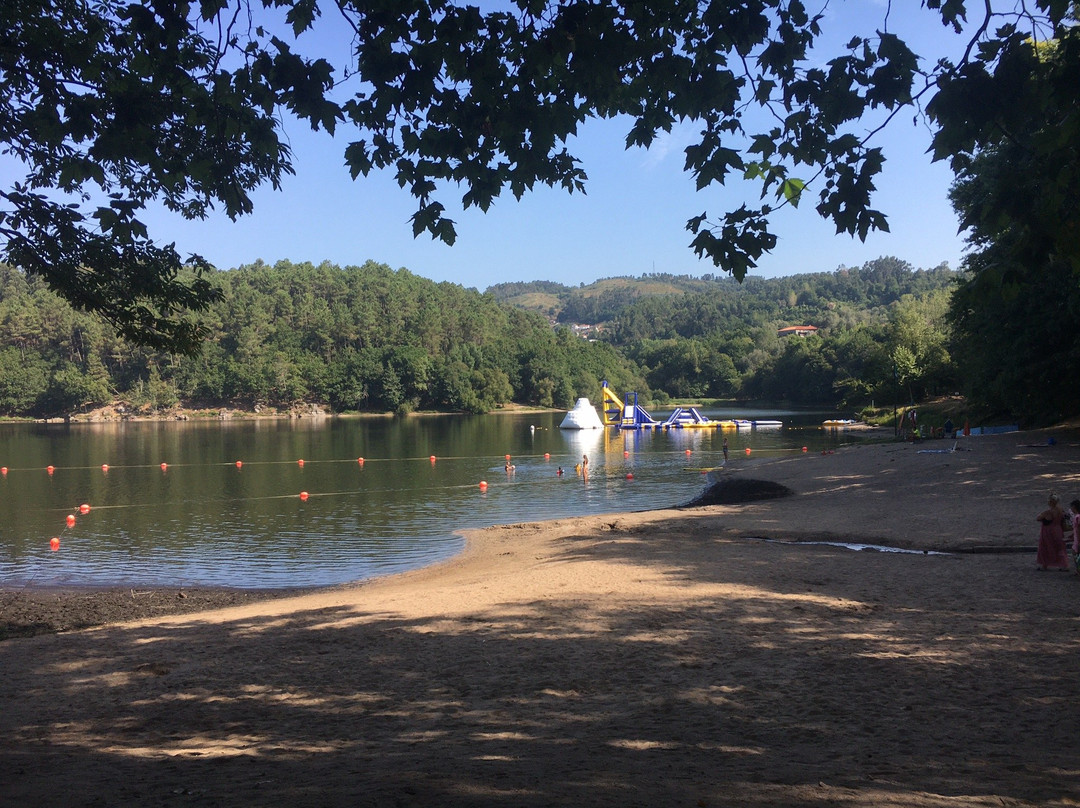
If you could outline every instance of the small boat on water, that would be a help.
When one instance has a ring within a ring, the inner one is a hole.
[[[823,422],[823,426],[830,427],[842,427],[855,425],[859,423],[858,421],[851,419],[828,419]]]

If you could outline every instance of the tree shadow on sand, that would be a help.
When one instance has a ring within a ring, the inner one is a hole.
[[[6,805],[453,806],[667,806],[986,805],[988,797],[1030,806],[1075,799],[1075,712],[1066,694],[1052,694],[1048,684],[1080,676],[1075,648],[1061,641],[1061,623],[1008,612],[991,578],[952,587],[965,559],[898,556],[893,575],[871,580],[859,573],[860,555],[837,549],[751,544],[686,530],[710,517],[687,513],[648,530],[623,529],[615,519],[597,535],[564,535],[548,564],[583,559],[636,565],[679,586],[713,585],[713,597],[583,599],[574,593],[478,608],[464,615],[411,618],[346,606],[212,623],[195,618],[178,624],[108,629],[0,644],[0,665],[9,673],[0,687],[0,802]],[[928,604],[902,582],[920,574],[941,579],[941,594]],[[791,571],[780,584],[762,588],[761,565],[780,565]],[[958,636],[954,624],[974,611],[981,620],[978,634]],[[688,562],[690,547],[705,541],[715,546],[705,561]],[[38,661],[28,667],[3,664],[28,653]]]

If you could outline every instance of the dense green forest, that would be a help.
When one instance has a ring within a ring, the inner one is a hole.
[[[37,280],[9,267],[0,267],[0,414],[43,416],[79,412],[120,399],[135,409],[185,407],[289,407],[316,402],[337,411],[489,410],[508,402],[569,408],[577,396],[597,397],[601,378],[620,391],[636,390],[657,403],[688,397],[772,399],[853,407],[873,401],[913,400],[958,389],[945,315],[957,274],[944,267],[918,271],[896,258],[881,258],[862,267],[772,279],[657,276],[608,279],[575,288],[549,282],[495,285],[484,293],[369,262],[360,267],[262,262],[210,276],[224,294],[202,321],[212,334],[199,357],[189,358],[129,345],[97,317],[75,311]],[[781,337],[779,328],[812,324],[818,331],[807,337]]]
[[[281,263],[269,266],[259,263],[211,276],[224,295],[203,320],[212,335],[196,359],[160,353],[126,344],[98,318],[74,311],[41,284],[8,267],[0,267],[0,413],[45,416],[78,411],[121,398],[135,408],[258,406],[285,408],[303,402],[323,403],[336,411],[406,411],[431,408],[480,412],[514,400],[544,406],[563,406],[582,390],[596,391],[603,377],[624,388],[643,384],[630,363],[611,346],[579,339],[534,313],[498,303],[492,296],[369,262],[359,267]]]
[[[961,386],[948,351],[950,331],[945,315],[958,274],[943,266],[921,271],[896,258],[880,258],[861,267],[767,279],[748,277],[741,284],[727,277],[692,278],[653,274],[637,279],[608,279],[589,286],[553,289],[551,284],[504,284],[487,290],[498,299],[543,311],[563,323],[594,323],[602,326],[598,334],[636,364],[656,399],[698,397],[764,399],[854,407],[874,401],[917,401],[927,395],[956,392]],[[781,337],[778,330],[792,325],[814,325],[819,331],[808,337]]]

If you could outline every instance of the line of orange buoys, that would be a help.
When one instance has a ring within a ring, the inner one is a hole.
[[[228,465],[233,465],[238,469],[242,469],[246,462],[242,460],[221,463],[201,464],[172,464],[164,462],[157,464],[137,464],[119,465],[101,464],[100,469],[105,473],[122,469],[139,469],[159,467],[163,472],[170,469]],[[277,465],[294,464],[301,467],[312,464],[355,463],[362,467],[371,459],[362,456],[355,459],[334,459],[314,461],[302,459],[283,461],[279,460],[261,461],[247,461],[246,465]],[[376,459],[371,462],[387,461],[402,462],[425,460],[434,465],[439,459],[447,460],[476,459],[471,457],[458,456],[439,458],[434,455],[423,457],[395,459],[391,458]],[[50,476],[59,471],[76,471],[97,468],[97,466],[58,466],[49,465],[45,469]],[[16,472],[34,470],[33,468],[11,468],[4,466],[0,468],[0,476],[6,477],[10,471]],[[544,453],[543,458],[550,461],[550,453]]]
[[[112,466],[103,463],[100,467],[103,473],[107,474],[110,470],[152,468],[154,464],[135,464],[119,466]],[[302,469],[308,462],[321,463],[330,463],[355,462],[351,459],[336,459],[316,461],[306,461],[302,458],[295,460],[295,464]],[[45,468],[50,476],[59,470],[82,470],[93,467],[83,466],[61,467],[50,465]],[[294,461],[253,461],[248,465],[275,465],[290,464]],[[173,464],[171,468],[192,467],[201,467],[208,464]],[[360,467],[364,466],[367,459],[361,455],[355,461]],[[158,465],[162,472],[168,472],[170,464],[163,462]],[[231,463],[238,469],[242,469],[245,461],[237,460]],[[0,470],[0,476],[6,477],[10,469],[4,465]],[[433,454],[426,458],[433,466],[439,458]],[[551,460],[551,453],[545,452],[542,457],[546,461]],[[443,458],[451,460],[474,458],[455,457]],[[503,456],[508,463],[511,458],[511,454],[507,454]],[[631,452],[623,451],[624,458],[629,458]],[[400,461],[417,460],[424,458],[405,458]],[[689,457],[692,453],[691,449],[686,449],[685,454]],[[747,447],[746,454],[750,454],[751,450]],[[536,457],[536,455],[526,455],[526,457]],[[13,469],[18,472],[25,469]],[[802,452],[808,451],[804,446]]]
[[[139,464],[123,466],[112,466],[103,463],[100,468],[105,475],[112,469],[122,468],[127,469],[152,468],[152,464]],[[74,514],[68,514],[65,519],[65,532],[75,528],[77,520]],[[55,536],[50,539],[49,545],[52,552],[58,552],[61,545],[60,536]],[[78,509],[80,514],[85,515],[90,512],[90,505],[83,503]],[[300,491],[299,499],[305,503],[312,495],[307,491]],[[45,471],[52,477],[59,468],[48,464]],[[256,461],[261,465],[280,464],[293,461]],[[481,480],[478,487],[483,494],[488,490],[488,482]],[[158,466],[163,473],[168,471],[169,463],[161,462]],[[361,467],[365,465],[366,459],[362,455],[354,461]],[[0,476],[7,478],[9,468],[4,466],[0,468]],[[429,455],[427,459],[433,467],[438,459],[436,455]],[[60,467],[66,470],[84,470],[91,467]],[[296,460],[296,465],[302,469],[305,465],[305,460],[301,458]],[[233,464],[240,471],[244,464],[242,460],[237,460]],[[346,462],[354,462],[349,460],[314,461],[323,463]],[[544,452],[543,459],[548,462],[551,457],[550,453]],[[282,496],[252,498],[255,499],[278,499]],[[508,464],[511,459],[511,454],[505,454],[504,459]],[[130,505],[126,506],[105,506],[109,508],[138,507]],[[181,467],[202,464],[178,464]],[[633,479],[633,474],[628,474],[626,479]],[[320,496],[329,496],[334,494],[324,494]],[[624,456],[628,456],[628,452],[624,452]],[[352,492],[336,492],[340,493],[354,493]]]
[[[152,468],[152,464],[138,464],[122,466],[112,466],[103,463],[100,470],[106,474],[112,469],[129,469]],[[57,467],[49,464],[45,471],[52,477],[57,470],[79,470],[93,467]],[[74,514],[68,514],[65,520],[66,530],[74,529],[77,520]],[[59,536],[50,538],[50,551],[57,552],[60,548],[61,542]],[[256,461],[250,465],[279,465],[293,461]],[[487,480],[481,480],[478,485],[480,493],[486,493],[489,487]],[[306,502],[313,495],[306,491],[301,491],[298,496],[301,501]],[[89,514],[90,509],[89,504],[81,504],[78,509],[81,515]],[[335,459],[336,460],[311,461],[317,463],[328,463],[355,462],[350,459],[346,460]],[[364,467],[367,459],[361,455],[355,461],[360,468]],[[430,455],[426,458],[433,467],[438,461],[437,455]],[[158,466],[164,474],[170,467],[168,463],[162,461]],[[242,470],[245,461],[237,460],[232,462],[238,470]],[[4,466],[0,468],[0,476],[7,478],[9,468]],[[354,491],[325,493],[317,496],[332,496],[336,494],[350,494]],[[294,462],[300,468],[305,468],[306,462],[301,458]],[[282,495],[252,498],[253,499],[281,499]],[[189,467],[203,464],[178,464],[173,467]],[[542,458],[549,462],[552,454],[545,452]],[[632,472],[627,472],[626,480],[633,480],[634,476]],[[504,459],[508,464],[511,459],[511,454],[505,454]],[[110,508],[129,507],[139,507],[130,505],[126,506],[106,506]],[[686,448],[685,455],[689,457],[693,452]],[[629,451],[623,451],[624,459],[630,456]],[[745,450],[747,456],[751,455],[751,450],[748,446]],[[452,457],[447,459],[465,459]],[[803,447],[802,452],[808,451]],[[411,458],[417,460],[423,458]]]
[[[74,528],[77,520],[75,514],[68,514],[65,518],[65,528],[60,535],[63,535],[66,531]],[[49,545],[51,552],[56,552],[60,550],[61,542],[59,536],[55,536],[50,539]],[[85,515],[89,513],[91,509],[90,504],[84,503],[77,508],[80,515]]]
[[[153,464],[137,464],[121,466],[112,466],[103,463],[100,468],[104,474],[108,474],[110,470],[152,468]],[[49,464],[45,469],[50,478],[59,470],[80,470],[94,467],[58,467]],[[74,529],[77,520],[74,514],[68,514],[65,520],[65,531]],[[50,539],[50,551],[57,552],[61,547],[60,535]],[[254,461],[249,465],[279,465],[295,461]],[[352,458],[315,461],[308,461],[316,463],[353,463]],[[18,471],[26,469],[10,469],[6,466],[0,466],[0,477],[6,478],[11,470]],[[482,494],[487,492],[488,484],[487,480],[481,480],[477,486]],[[299,499],[305,503],[312,495],[307,491],[300,491]],[[90,505],[82,504],[78,509],[80,514],[85,515],[90,512]],[[355,463],[362,469],[368,460],[361,456],[356,458]],[[316,496],[329,496],[355,493],[351,491],[344,492],[329,492]],[[171,468],[167,462],[161,462],[158,466],[163,474]],[[430,455],[426,458],[434,468],[439,458],[436,455]],[[238,459],[232,462],[237,470],[242,470],[245,461]],[[302,458],[295,460],[296,467],[304,468],[307,462]],[[199,466],[206,464],[178,464],[173,468]],[[282,495],[252,498],[253,499],[281,499]],[[117,505],[106,508],[140,507],[136,505]],[[544,461],[550,461],[552,455],[546,451],[543,455]],[[626,480],[633,480],[634,476],[632,472],[627,472]],[[504,459],[508,465],[512,455],[504,454]],[[750,447],[745,447],[745,454],[749,457],[752,451]],[[397,461],[420,460],[424,458],[404,458]],[[630,458],[630,451],[623,451],[623,458]],[[452,460],[473,458],[449,457],[444,459]],[[686,449],[685,454],[688,458],[692,453],[692,449]],[[807,453],[807,447],[803,446],[800,452]]]

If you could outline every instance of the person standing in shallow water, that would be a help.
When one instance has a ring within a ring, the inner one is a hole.
[[[589,462],[587,454],[583,454],[581,466],[582,475],[583,479],[588,477],[588,466]]]
[[[1050,494],[1047,503],[1047,507],[1037,516],[1037,520],[1040,524],[1040,533],[1037,554],[1037,565],[1040,570],[1051,568],[1066,570],[1068,566],[1068,562],[1064,540],[1065,513],[1060,506],[1058,497],[1054,494]]]
[[[722,443],[722,450],[725,463],[728,460],[729,446],[727,437],[724,437]]]

